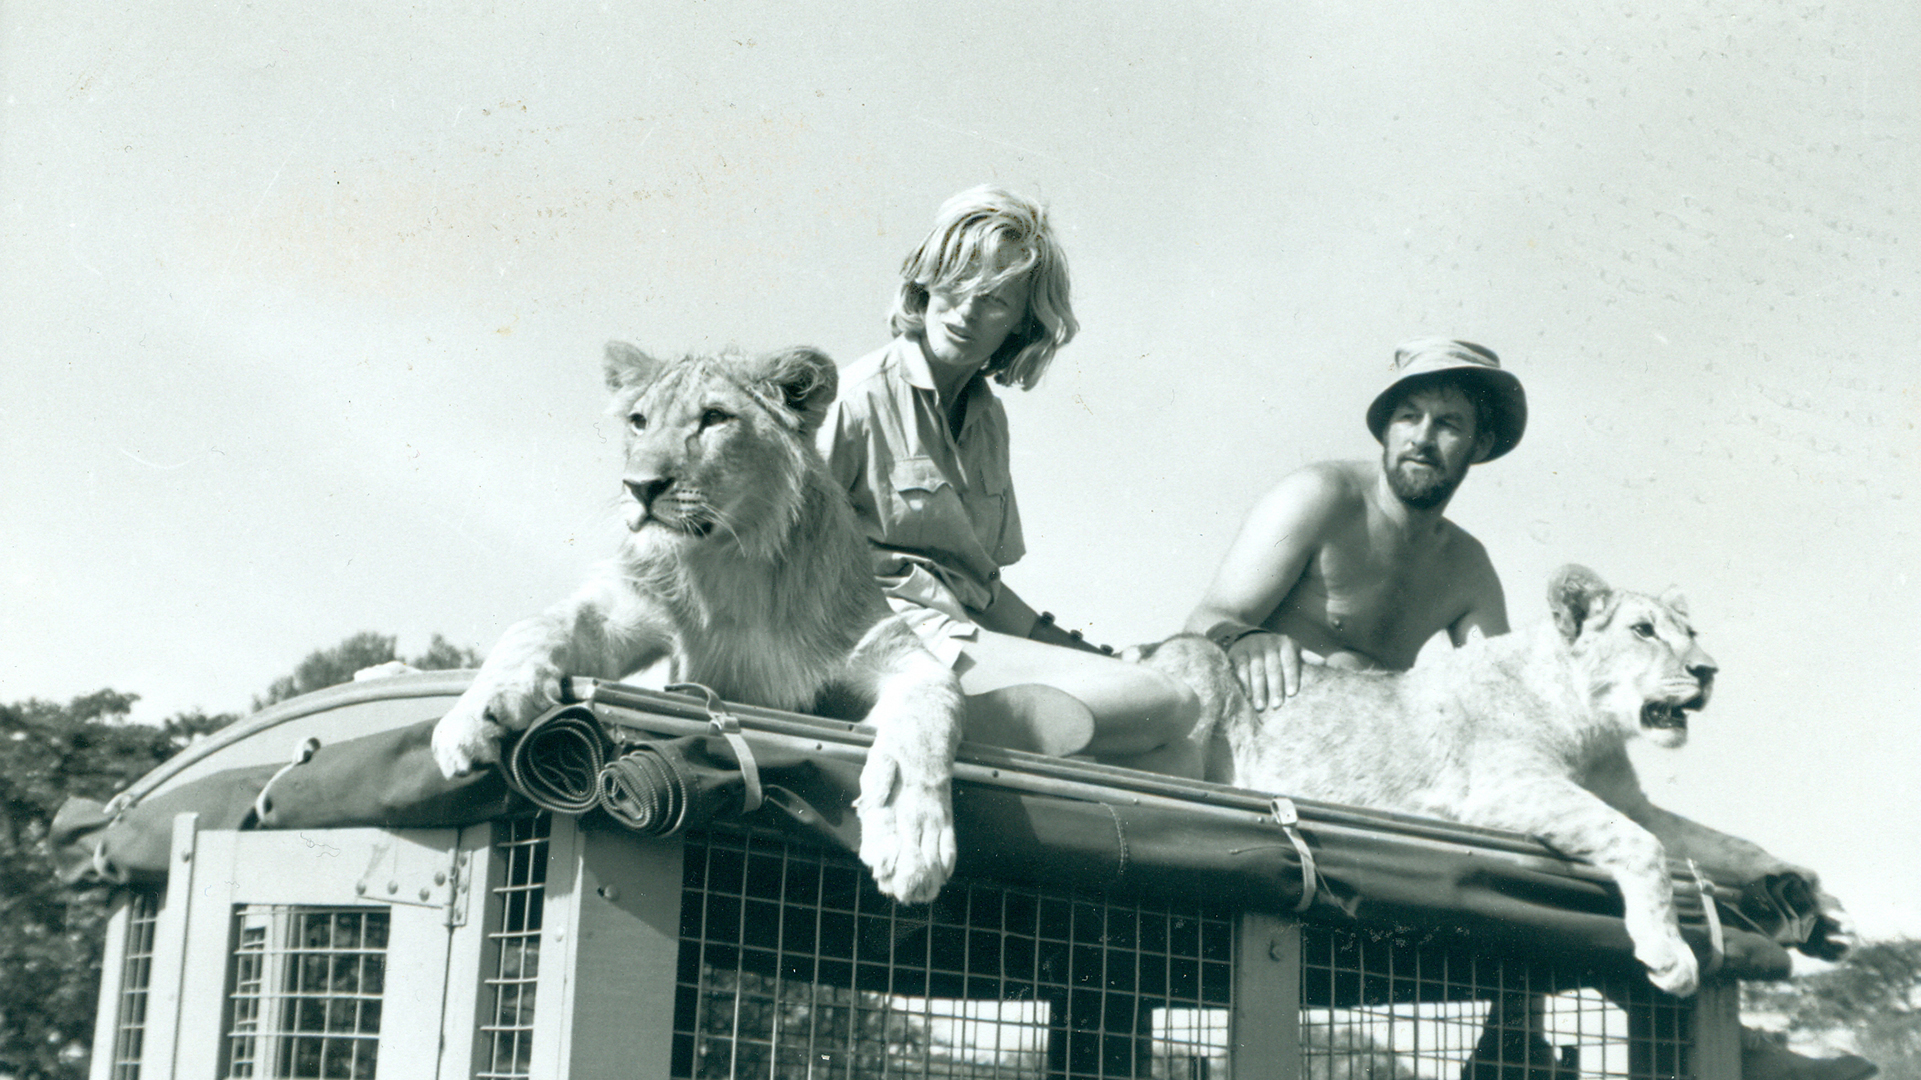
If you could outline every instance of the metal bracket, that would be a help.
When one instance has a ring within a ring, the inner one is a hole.
[[[468,911],[472,888],[472,851],[456,846],[450,853],[450,858],[453,888],[447,903],[444,924],[450,928],[467,925]]]
[[[465,925],[471,887],[471,852],[460,849],[457,839],[453,847],[444,850],[424,848],[395,836],[385,836],[375,842],[366,870],[354,886],[355,894],[368,900],[387,904],[444,909],[449,926]]]

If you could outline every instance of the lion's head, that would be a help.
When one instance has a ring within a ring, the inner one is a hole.
[[[1572,565],[1561,568],[1550,580],[1548,596],[1555,623],[1576,665],[1585,676],[1594,703],[1632,734],[1640,734],[1661,747],[1678,747],[1688,739],[1688,714],[1706,706],[1716,670],[1715,661],[1700,647],[1689,621],[1685,600],[1673,590],[1657,598],[1634,592],[1613,589],[1589,569]]]
[[[615,397],[611,409],[627,426],[622,504],[637,551],[685,555],[712,547],[730,547],[751,558],[775,559],[804,508],[808,470],[820,468],[811,440],[836,392],[837,374],[831,359],[812,349],[796,348],[759,356],[729,352],[658,361],[630,345],[616,342],[607,345],[604,372]]]

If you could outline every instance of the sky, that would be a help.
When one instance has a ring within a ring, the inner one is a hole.
[[[1921,613],[1921,378],[1921,8],[1911,3],[1305,0],[1295,3],[576,3],[0,3],[0,700],[64,699],[104,687],[143,695],[135,718],[241,709],[307,653],[364,629],[397,635],[404,655],[438,634],[475,648],[565,593],[617,542],[618,427],[604,418],[599,352],[614,337],[660,352],[814,344],[845,364],[882,345],[897,268],[948,194],[991,181],[1044,200],[1068,251],[1081,332],[1035,391],[1005,393],[1028,555],[1006,578],[1025,598],[1111,644],[1153,640],[1179,628],[1255,497],[1302,463],[1377,454],[1361,419],[1399,340],[1439,333],[1488,344],[1527,385],[1532,424],[1517,451],[1472,473],[1448,514],[1487,545],[1518,625],[1544,618],[1547,575],[1575,561],[1630,589],[1682,588],[1722,675],[1685,751],[1636,753],[1654,800],[1821,870],[1869,936],[1920,935]]]

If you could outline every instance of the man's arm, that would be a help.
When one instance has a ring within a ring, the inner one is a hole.
[[[1255,504],[1230,547],[1204,597],[1185,623],[1187,631],[1209,635],[1225,646],[1252,705],[1258,710],[1277,705],[1300,689],[1301,646],[1287,635],[1258,630],[1299,583],[1311,557],[1318,551],[1341,502],[1341,478],[1331,465],[1315,465],[1293,472]]]
[[[1483,546],[1464,531],[1458,537],[1467,554],[1460,578],[1468,582],[1468,609],[1447,627],[1450,641],[1457,648],[1467,643],[1475,630],[1485,638],[1506,634],[1510,630],[1501,583]]]

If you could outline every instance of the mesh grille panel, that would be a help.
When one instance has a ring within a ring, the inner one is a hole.
[[[234,951],[230,970],[225,1077],[340,1078],[359,1080],[375,1076],[390,918],[385,908],[336,908],[270,905],[238,905],[234,915]]]
[[[1470,952],[1397,935],[1303,927],[1301,1047],[1303,1080],[1402,1080],[1419,1077],[1452,1080],[1576,1080],[1583,1077],[1652,1080],[1690,1076],[1691,1009],[1686,1003],[1659,993],[1638,974],[1601,974]]]
[[[954,880],[931,906],[901,907],[880,896],[858,862],[759,834],[714,833],[689,839],[686,852],[672,1075],[678,1078],[736,1077],[775,1080],[846,1077],[1075,1078],[1202,1076],[1224,1064],[1235,926],[1230,913],[1196,905],[1136,906],[1063,893]]]
[[[147,1007],[151,982],[155,931],[159,902],[158,892],[137,890],[130,897],[121,975],[111,1076],[116,1080],[138,1080],[142,1064]]]
[[[501,882],[494,890],[498,898],[499,922],[488,930],[494,958],[493,970],[485,980],[491,1003],[488,1022],[482,1024],[484,1059],[478,1080],[507,1080],[530,1077],[534,1013],[539,965],[539,951],[551,817],[545,814],[501,823],[494,851],[505,867]]]

